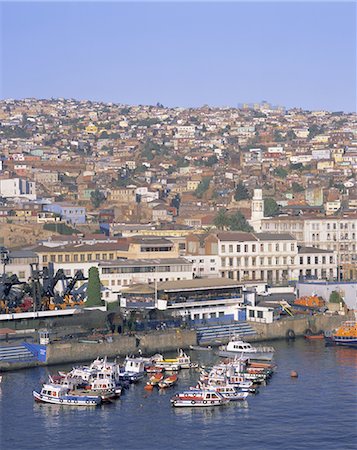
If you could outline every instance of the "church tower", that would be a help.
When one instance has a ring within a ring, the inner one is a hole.
[[[254,193],[251,204],[251,218],[250,223],[256,232],[260,232],[261,230],[261,222],[264,217],[264,201],[262,195],[262,189],[254,189]]]

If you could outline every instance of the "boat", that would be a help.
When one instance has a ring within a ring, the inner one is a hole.
[[[231,401],[245,401],[248,396],[250,392],[242,391],[232,385],[228,384],[218,384],[214,385],[214,384],[205,385],[199,382],[196,388],[189,388],[194,391],[198,389],[205,390],[205,389],[213,391],[218,392],[225,398]]]
[[[161,367],[165,367],[166,370],[171,369],[169,368],[177,367],[177,370],[184,369],[196,368],[198,367],[198,363],[192,363],[191,360],[190,356],[189,356],[181,349],[180,349],[176,358],[168,359],[164,359],[161,354],[155,362],[155,364]]]
[[[225,346],[220,346],[219,348],[218,355],[224,357],[231,357],[236,355],[240,355],[248,358],[254,360],[259,360],[270,361],[273,359],[275,350],[273,347],[254,347],[249,343],[243,341],[238,338],[234,338]]]
[[[163,367],[152,365],[153,366],[149,366],[145,367],[146,374],[147,373],[163,373],[165,370],[165,368]]]
[[[140,358],[126,357],[124,367],[119,373],[119,377],[121,380],[125,380],[129,381],[133,383],[137,382],[144,378],[145,374],[145,365],[144,361]]]
[[[162,389],[168,388],[171,387],[176,384],[178,379],[177,375],[172,375],[168,377],[159,382],[158,381],[158,386]]]
[[[33,395],[36,402],[47,403],[60,405],[67,406],[97,406],[101,404],[103,399],[98,395],[74,395],[70,393],[68,387],[57,384],[51,383],[47,383],[49,384],[44,384],[40,392],[33,391]]]
[[[190,390],[177,393],[171,398],[171,403],[173,407],[209,407],[225,405],[231,401],[225,397],[218,392],[211,390],[203,389],[197,389],[195,390]]]
[[[325,338],[325,337],[324,333],[319,333],[317,334],[305,334],[304,337],[305,339],[312,340],[321,340]]]
[[[146,383],[153,386],[154,386],[158,385],[162,380],[163,382],[164,375],[161,373],[156,373],[150,377],[148,382]]]
[[[357,348],[357,321],[347,321],[341,326],[335,330],[329,340],[336,345],[341,346],[345,346]]]
[[[202,346],[190,345],[190,349],[192,350],[199,351],[211,351],[212,349],[212,347],[210,346],[204,347]]]

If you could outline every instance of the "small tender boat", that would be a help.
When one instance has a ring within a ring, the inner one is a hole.
[[[253,347],[251,344],[235,338],[234,338],[225,346],[220,346],[219,348],[218,355],[224,357],[231,357],[236,355],[240,355],[247,358],[254,360],[261,360],[270,361],[273,359],[275,350],[273,347]]]
[[[198,389],[196,390],[192,390],[184,391],[180,393],[176,393],[171,399],[171,403],[173,407],[205,407],[220,406],[229,403],[229,399],[225,398],[219,393],[212,390],[202,390]]]
[[[177,375],[172,375],[170,376],[159,382],[158,381],[158,386],[163,389],[171,387],[176,384],[178,379]]]
[[[312,340],[321,340],[325,338],[324,333],[321,333],[317,334],[305,334],[304,337],[305,339]]]
[[[163,382],[164,375],[161,373],[156,373],[150,377],[148,382],[146,383],[153,386],[158,385],[162,380]]]
[[[156,366],[149,366],[144,368],[147,373],[162,373],[166,370],[165,369],[164,367]]]
[[[101,404],[102,400],[100,396],[84,395],[74,395],[70,394],[68,388],[64,386],[55,384],[44,384],[42,388],[40,393],[33,391],[34,400],[38,402],[54,404],[66,406],[97,406]]]

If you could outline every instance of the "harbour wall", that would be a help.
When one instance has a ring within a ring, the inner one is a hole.
[[[33,361],[27,362],[12,362],[0,361],[0,371],[6,371],[41,366],[70,363],[92,360],[98,357],[102,357],[107,356],[112,358],[118,356],[124,356],[141,352],[148,355],[160,352],[176,351],[179,348],[186,349],[193,345],[197,345],[197,335],[195,330],[177,329],[162,331],[153,331],[149,333],[135,333],[135,335],[113,335],[111,341],[103,339],[101,342],[80,342],[76,340],[72,340],[64,342],[54,342],[46,346],[46,362]]]
[[[279,339],[289,337],[295,337],[304,336],[309,329],[313,333],[317,333],[320,331],[331,331],[339,326],[344,322],[350,318],[344,315],[318,314],[318,315],[298,317],[290,317],[267,324],[265,323],[249,322],[258,334],[249,337],[248,341],[258,341]]]

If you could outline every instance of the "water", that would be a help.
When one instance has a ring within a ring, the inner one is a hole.
[[[228,449],[253,450],[302,449],[347,450],[357,448],[356,418],[357,382],[357,349],[325,347],[323,341],[307,342],[300,339],[293,342],[274,342],[278,369],[268,385],[256,396],[249,396],[247,404],[236,404],[208,409],[176,409],[171,407],[169,400],[174,390],[167,391],[162,394],[155,390],[151,393],[143,390],[144,383],[133,386],[114,404],[90,409],[63,408],[53,405],[36,404],[32,397],[32,390],[40,386],[39,380],[46,378],[49,368],[39,368],[3,374],[0,402],[0,446],[3,450],[50,449],[152,449]],[[196,384],[197,373],[193,371],[181,371],[179,384],[176,390]],[[192,352],[192,359],[208,365],[218,359],[210,352]],[[297,379],[290,378],[290,370],[297,370],[300,375]],[[51,372],[69,366],[50,368]]]

